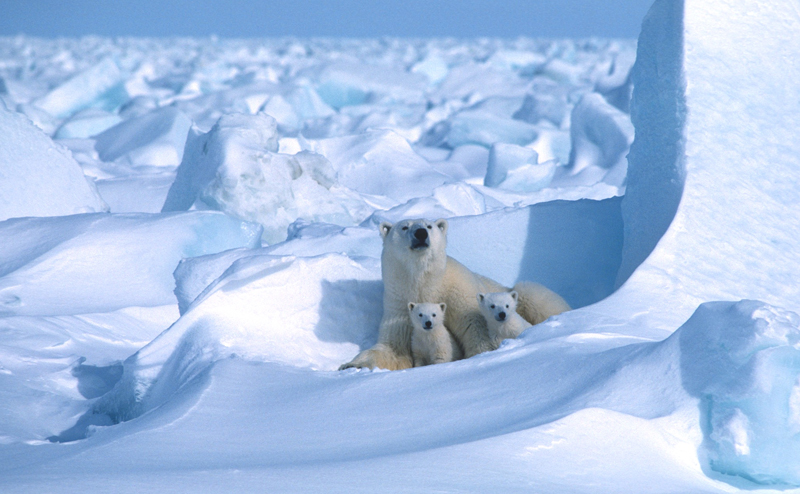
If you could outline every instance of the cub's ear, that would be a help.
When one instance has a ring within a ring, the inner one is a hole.
[[[443,314],[446,310],[446,306],[447,307],[445,303],[440,303],[439,306]]]
[[[413,303],[409,303],[408,306],[409,311],[413,310],[415,306],[415,304]]]
[[[391,223],[387,222],[381,222],[379,229],[382,239],[385,239],[391,229],[393,225]]]
[[[478,302],[482,304],[485,298],[484,294],[480,293],[478,293],[476,299],[477,297]]]
[[[518,293],[515,291],[511,291],[510,294],[513,300],[516,302],[518,301]]]
[[[443,234],[446,234],[448,229],[448,223],[446,219],[438,219],[440,220],[436,220],[435,225],[440,229]]]

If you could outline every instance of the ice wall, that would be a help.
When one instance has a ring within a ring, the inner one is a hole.
[[[795,181],[800,164],[800,141],[796,136],[800,123],[800,99],[796,98],[800,67],[795,53],[800,34],[800,12],[795,1],[778,1],[767,4],[746,0],[672,2],[659,0],[654,4],[643,25],[633,77],[635,87],[632,113],[637,135],[630,154],[628,189],[622,207],[626,237],[619,283],[649,254],[619,293],[634,314],[657,298],[663,302],[647,316],[665,328],[677,327],[702,301],[756,299],[797,312],[800,307],[800,193]]]
[[[7,110],[0,105],[0,221],[10,218],[25,216],[51,216],[108,210],[107,206],[86,179],[80,167],[68,150],[56,144],[27,118],[21,114]]]

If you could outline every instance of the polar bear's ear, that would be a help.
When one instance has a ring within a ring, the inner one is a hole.
[[[446,234],[447,232],[448,227],[448,223],[446,219],[440,219],[435,222],[436,226],[440,229],[443,234]]]
[[[443,314],[445,313],[446,309],[446,304],[444,303],[440,303],[439,306]]]
[[[413,303],[409,303],[408,306],[409,311],[413,310],[415,306],[415,304]]]
[[[393,225],[391,223],[387,222],[381,222],[380,227],[379,225],[379,230],[382,238],[384,238],[387,236]]]
[[[518,301],[518,293],[515,291],[511,291],[510,294],[513,300],[516,302]]]
[[[476,299],[477,297],[478,302],[482,304],[485,298],[484,294],[480,293],[478,293]]]

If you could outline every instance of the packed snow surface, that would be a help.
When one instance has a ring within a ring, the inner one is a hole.
[[[637,42],[622,40],[402,40],[36,39],[19,37],[0,40],[0,491],[367,492],[726,492],[800,488],[800,190],[793,178],[800,166],[797,42],[800,14],[792,0],[655,1]],[[524,331],[498,349],[462,361],[400,371],[336,369],[376,341],[382,310],[379,222],[419,217],[449,219],[447,253],[469,268],[509,286],[523,279],[539,282],[561,294],[574,309]]]

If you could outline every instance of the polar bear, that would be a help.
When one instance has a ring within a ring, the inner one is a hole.
[[[378,342],[371,348],[363,350],[351,361],[341,366],[339,370],[353,367],[398,370],[412,367],[411,340],[412,327],[408,310],[409,302],[440,303],[446,303],[445,325],[463,349],[466,358],[496,348],[489,338],[486,322],[478,307],[477,293],[508,291],[509,289],[490,279],[473,272],[446,254],[446,245],[448,222],[442,218],[433,222],[423,219],[407,219],[394,224],[383,222],[379,227],[383,242],[381,261],[382,276],[384,285],[383,314],[378,333]],[[532,324],[537,324],[552,316],[570,309],[568,304],[557,294],[539,284],[520,281],[513,289],[518,292],[518,312]]]
[[[526,329],[532,325],[516,312],[518,293],[513,290],[509,292],[481,293],[476,296],[482,313],[487,322],[489,337],[495,346],[499,347],[503,340],[516,338]]]
[[[444,324],[444,315],[446,311],[446,303],[409,303],[408,308],[413,328],[411,341],[411,345],[414,367],[416,367],[449,362],[463,358],[463,352]]]

